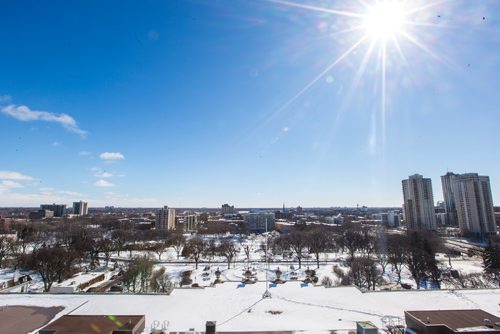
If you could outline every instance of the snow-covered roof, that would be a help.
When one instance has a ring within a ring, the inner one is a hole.
[[[66,306],[65,312],[76,309],[72,314],[90,315],[95,314],[113,315],[134,314],[146,314],[146,329],[156,322],[170,321],[170,331],[184,331],[190,328],[203,331],[207,320],[217,321],[217,331],[251,331],[296,330],[321,331],[355,329],[357,321],[369,321],[381,328],[394,319],[403,320],[405,310],[470,309],[479,308],[491,313],[497,312],[500,290],[467,290],[457,291],[437,290],[361,293],[358,289],[351,287],[327,288],[301,284],[301,282],[290,282],[270,288],[272,298],[261,299],[266,287],[263,282],[245,286],[235,282],[226,282],[215,287],[202,289],[175,289],[171,295],[135,295],[119,294],[87,295],[19,294],[2,296],[2,303],[8,305]]]

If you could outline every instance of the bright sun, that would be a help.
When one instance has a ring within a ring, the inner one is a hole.
[[[401,4],[396,1],[387,0],[385,1],[381,1],[370,7],[364,19],[364,23],[363,25],[368,35],[377,40],[386,40],[394,37],[401,32],[405,17],[405,12]]]

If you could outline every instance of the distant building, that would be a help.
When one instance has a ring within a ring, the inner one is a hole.
[[[385,213],[376,214],[374,215],[375,219],[380,220],[382,224],[388,227],[396,227],[400,226],[401,222],[401,213],[397,211],[392,211],[392,210]]]
[[[456,206],[455,200],[454,189],[455,177],[458,175],[453,173],[449,172],[441,177],[441,180],[443,193],[445,210],[446,214],[446,224],[449,225],[454,226],[458,225]]]
[[[325,222],[328,224],[335,224],[339,225],[344,223],[344,218],[341,213],[339,213],[335,216],[331,216],[325,217]]]
[[[292,212],[278,211],[280,210],[276,211],[275,212],[275,219],[280,219],[291,220],[293,218],[293,214]]]
[[[50,218],[54,217],[54,212],[50,210],[44,209],[40,209],[40,210],[32,212],[30,212],[29,217],[32,220],[48,218]]]
[[[249,213],[244,216],[245,223],[250,231],[255,232],[266,232],[266,223],[267,225],[267,231],[271,231],[274,230],[275,224],[275,217],[274,213],[260,212],[253,213]]]
[[[73,214],[80,216],[88,215],[88,203],[86,202],[80,201],[78,202],[73,202]]]
[[[176,216],[175,209],[171,208],[168,208],[168,206],[164,206],[164,208],[158,210],[156,218],[156,222],[155,226],[157,229],[168,230],[172,230],[176,228]]]
[[[145,315],[118,315],[114,316],[102,315],[63,315],[37,332],[40,334],[59,334],[84,333],[137,334],[143,333],[145,326]]]
[[[476,173],[469,173],[465,174],[455,175],[453,188],[458,222],[460,230],[463,235],[472,235],[483,238],[492,235],[496,234],[497,229],[496,224],[492,197],[489,178],[488,176],[480,176]]]
[[[405,311],[406,333],[430,334],[446,334],[463,333],[486,334],[496,334],[500,333],[500,318],[479,309],[471,309],[467,310],[446,310],[424,311]]]
[[[404,202],[403,208],[404,212],[404,217],[408,230],[436,230],[436,223],[434,209],[434,202],[432,188],[432,183],[430,178],[423,178],[422,175],[416,174],[402,181],[402,183]]]
[[[447,225],[448,220],[447,218],[447,214],[443,212],[438,212],[435,214],[436,218],[436,224],[439,226],[443,226]]]
[[[49,210],[53,212],[54,213],[54,217],[63,217],[66,213],[66,205],[64,204],[42,204],[41,206],[40,204],[40,209],[45,210]]]
[[[184,230],[187,232],[193,232],[197,230],[199,222],[199,215],[195,214],[191,214],[183,216]]]
[[[227,215],[231,215],[236,214],[236,210],[235,210],[234,206],[230,206],[229,204],[223,204],[221,208],[221,213],[223,216]]]

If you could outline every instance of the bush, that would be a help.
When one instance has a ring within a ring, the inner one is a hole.
[[[329,276],[325,276],[325,278],[324,276],[321,282],[321,286],[322,285],[326,287],[331,287],[333,285],[333,281],[332,280]]]
[[[182,276],[180,284],[181,286],[185,285],[189,285],[192,284],[192,279],[190,278],[191,274],[191,271],[184,271],[182,274]]]

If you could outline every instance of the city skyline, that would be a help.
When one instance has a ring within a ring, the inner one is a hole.
[[[4,146],[0,166],[0,207],[37,206],[43,203],[89,202],[89,207],[117,206],[126,207],[218,207],[225,202],[240,207],[298,206],[309,207],[349,206],[394,207],[402,205],[401,180],[417,172],[434,181],[434,201],[443,200],[440,177],[450,171],[460,174],[473,173],[489,176],[494,204],[500,197],[500,158],[493,153],[499,142],[495,135],[500,97],[496,93],[500,71],[498,34],[500,23],[493,13],[500,13],[500,3],[489,0],[476,5],[466,1],[438,4],[410,18],[422,24],[404,28],[431,53],[403,38],[398,39],[404,59],[391,43],[387,49],[384,113],[379,109],[381,94],[377,55],[383,52],[376,45],[370,58],[366,58],[371,43],[360,43],[334,67],[328,67],[356,42],[359,36],[341,32],[353,24],[334,12],[358,10],[334,1],[324,10],[322,1],[232,1],[206,2],[193,0],[180,3],[156,2],[145,4],[122,3],[118,8],[111,2],[61,2],[21,4],[8,0],[0,16],[2,40],[11,51],[0,54],[0,139]],[[358,69],[366,57],[365,72],[361,77]]]

